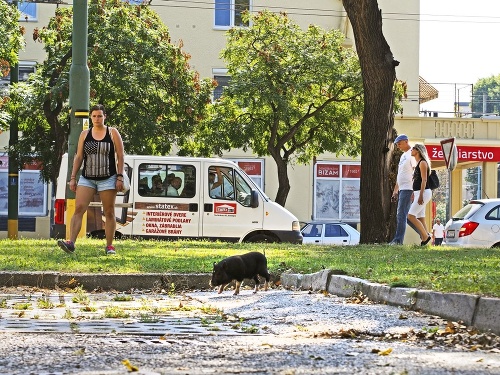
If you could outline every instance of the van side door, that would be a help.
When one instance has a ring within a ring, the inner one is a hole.
[[[133,208],[129,220],[130,229],[122,228],[132,235],[147,238],[157,238],[168,237],[169,239],[196,238],[200,236],[200,190],[202,185],[200,181],[200,163],[192,160],[173,160],[166,157],[164,161],[156,159],[152,162],[142,158],[134,161],[134,172],[137,177],[134,181],[136,188],[133,193]]]

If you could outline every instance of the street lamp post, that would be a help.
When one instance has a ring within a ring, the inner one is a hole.
[[[14,149],[18,142],[18,119],[16,114],[13,115],[10,122],[9,144],[8,182],[8,239],[18,239],[18,219],[19,183],[19,178],[18,159]],[[19,78],[19,66],[17,62],[10,70],[10,84],[11,86],[17,83]],[[17,0],[14,0],[11,5],[17,9]]]
[[[87,63],[88,21],[88,17],[87,0],[74,0],[73,7],[72,53],[72,63],[70,69],[69,90],[70,88],[69,102],[71,110],[70,125],[70,130],[68,142],[68,162],[67,181],[70,180],[73,167],[73,160],[76,153],[79,136],[83,128],[84,123],[88,124],[89,110],[90,82],[90,75]],[[75,210],[75,193],[69,189],[69,185],[66,185],[67,222],[70,222]],[[67,238],[69,238],[70,225],[66,225]]]

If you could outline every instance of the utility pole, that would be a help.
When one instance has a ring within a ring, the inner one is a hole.
[[[76,153],[79,136],[83,128],[84,123],[88,124],[89,112],[90,80],[90,75],[87,63],[88,23],[88,15],[87,0],[74,0],[73,5],[72,55],[72,63],[70,68],[69,87],[69,102],[71,110],[70,123],[70,132],[68,142],[68,162],[67,181],[70,180],[73,167],[74,156]],[[69,189],[69,185],[66,185],[66,201],[67,215],[66,238],[69,238],[70,222],[75,210],[75,193]],[[85,233],[85,226],[82,226],[83,233]]]
[[[19,178],[18,159],[14,148],[18,142],[18,120],[17,115],[13,115],[10,122],[9,145],[8,182],[8,239],[18,239],[18,218],[19,184]],[[19,66],[17,62],[10,70],[10,84],[11,86],[18,82],[19,74]],[[17,0],[12,1],[12,5],[17,10]]]

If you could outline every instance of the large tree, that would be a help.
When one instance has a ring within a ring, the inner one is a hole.
[[[0,43],[0,73],[4,76],[8,74],[10,65],[12,65],[18,62],[18,52],[24,45],[24,40],[23,35],[24,31],[24,27],[19,24],[20,13],[16,7],[14,7],[5,1],[0,1],[0,36],[1,34]]]
[[[17,8],[9,4],[5,1],[0,1],[0,77],[5,77],[9,74],[11,65],[18,63],[18,55],[19,51],[25,44],[23,36],[24,32],[24,27],[19,25],[19,21],[20,13]],[[5,98],[0,98],[0,132],[1,132],[8,127],[8,121],[9,117],[4,108]],[[6,92],[2,92],[0,87],[0,95],[3,96]]]
[[[256,155],[271,155],[277,166],[279,186],[275,201],[284,206],[290,189],[288,174],[288,165],[295,162],[309,163],[313,157],[325,151],[352,156],[359,154],[360,131],[360,117],[362,110],[362,89],[360,68],[355,52],[343,46],[344,36],[337,30],[326,31],[312,24],[304,31],[284,14],[274,14],[264,10],[252,16],[244,15],[246,19],[250,17],[250,28],[233,28],[228,33],[227,43],[221,55],[225,61],[230,77],[229,85],[224,90],[221,98],[213,104],[210,118],[199,129],[196,153],[204,154],[219,153],[232,148],[250,148]]]
[[[181,50],[182,45],[172,45],[168,29],[147,5],[132,5],[120,0],[90,0],[88,10],[88,64],[90,71],[90,104],[103,103],[107,109],[107,124],[118,127],[124,139],[125,148],[128,153],[149,154],[165,154],[170,152],[173,144],[192,133],[192,129],[203,116],[213,88],[212,79],[202,80],[189,66],[189,55]],[[57,9],[55,15],[44,29],[35,30],[34,39],[43,43],[47,54],[46,60],[38,66],[36,72],[25,85],[20,84],[13,94],[14,104],[11,111],[19,111],[20,118],[26,119],[19,125],[23,135],[19,141],[18,151],[23,162],[35,157],[45,165],[42,172],[45,179],[55,182],[62,155],[66,151],[69,132],[69,74],[72,50],[72,7]]]
[[[390,183],[394,181],[394,149],[392,140],[394,139],[394,110],[396,74],[395,67],[400,63],[394,57],[382,31],[382,16],[376,0],[343,0],[343,4],[353,28],[356,48],[360,62],[363,81],[364,97],[364,108],[361,132],[362,143],[361,150],[361,176],[360,197],[361,243],[380,243],[388,241],[391,230],[391,223],[395,221],[392,216],[394,209],[390,201],[392,187]]]

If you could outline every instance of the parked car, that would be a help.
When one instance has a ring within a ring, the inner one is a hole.
[[[477,200],[472,200],[449,220],[445,227],[445,244],[449,246],[466,247],[500,247],[500,199],[479,199]]]
[[[314,221],[308,222],[301,229],[304,244],[333,245],[355,245],[359,244],[360,238],[360,233],[352,226],[343,222],[329,222]]]

